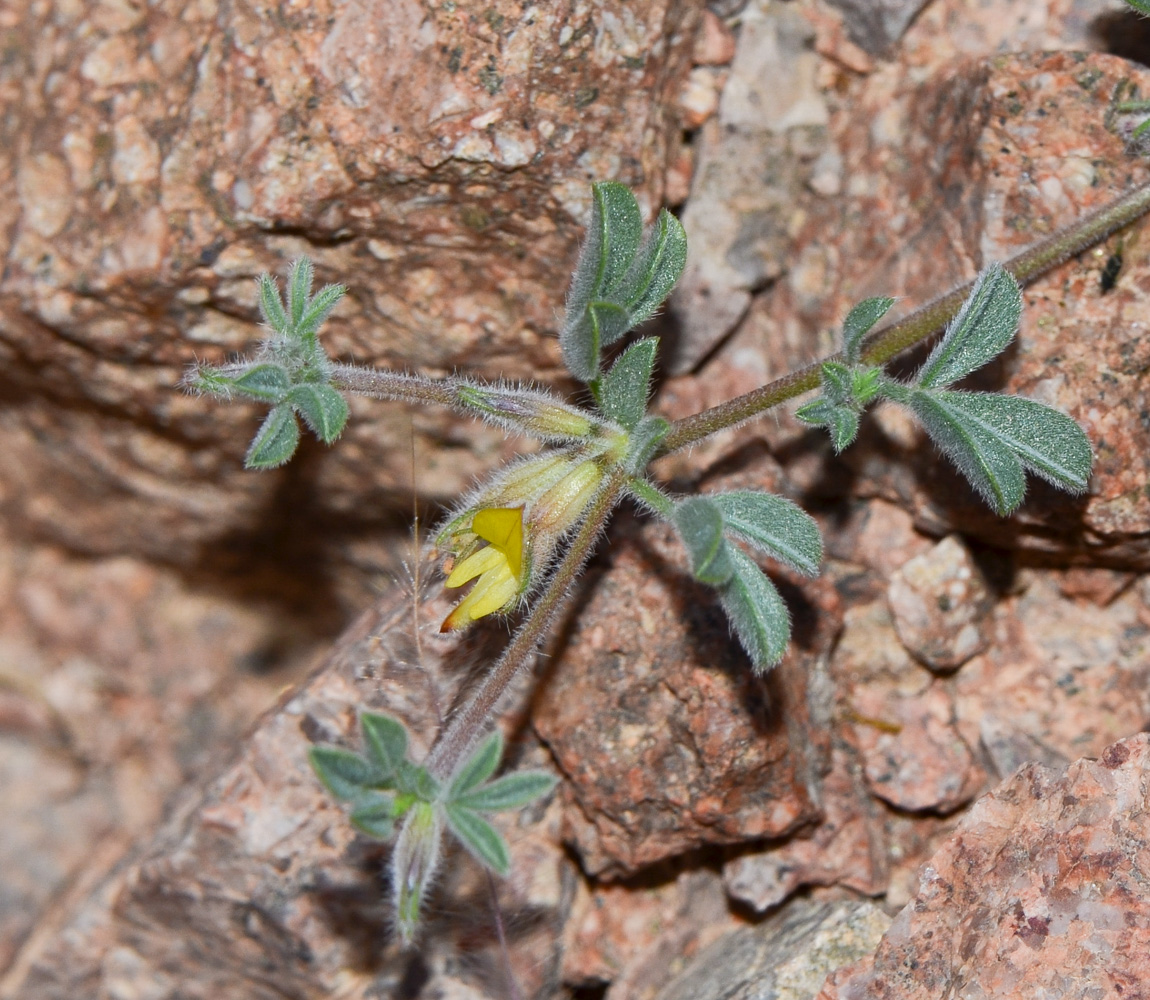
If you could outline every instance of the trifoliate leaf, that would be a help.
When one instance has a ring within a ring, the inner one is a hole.
[[[679,222],[663,210],[647,236],[642,240],[641,213],[635,196],[625,185],[609,182],[593,185],[592,219],[570,287],[565,318],[560,333],[560,345],[565,364],[575,377],[592,384],[599,378],[600,351],[653,314],[680,276],[686,259],[686,237]]]
[[[1090,443],[1079,425],[1068,416],[1041,403],[1023,397],[994,394],[951,391],[937,394],[949,408],[961,411],[964,416],[998,439],[1011,450],[1024,466],[1059,487],[1073,493],[1082,493],[1087,487],[1093,459]]]
[[[395,777],[396,785],[399,790],[425,802],[431,802],[437,797],[439,786],[434,777],[423,767],[405,759],[399,762]]]
[[[331,793],[337,798],[345,800],[356,800],[374,785],[378,774],[372,764],[357,754],[341,748],[330,746],[316,746],[309,749],[309,759],[316,774]]]
[[[349,415],[349,407],[343,396],[330,385],[323,383],[298,385],[291,389],[286,399],[300,414],[313,432],[325,443],[330,444],[337,439],[345,426]]]
[[[862,339],[871,329],[889,310],[896,301],[891,297],[876,297],[864,300],[851,309],[843,323],[843,355],[849,364],[858,363]]]
[[[808,576],[817,576],[823,553],[821,537],[816,521],[791,501],[779,496],[757,491],[739,491],[709,495],[721,512],[726,528],[770,556]]]
[[[775,587],[750,558],[735,546],[730,546],[730,556],[733,568],[733,575],[727,584],[720,589],[721,602],[742,645],[748,654],[756,673],[762,673],[777,664],[785,652],[790,636],[790,621],[787,609]]]
[[[314,277],[314,268],[310,258],[302,257],[293,262],[288,281],[288,311],[290,318],[292,332],[298,335],[301,323],[309,300],[310,292]]]
[[[395,815],[395,800],[393,796],[378,792],[372,792],[357,799],[349,818],[352,825],[369,836],[382,840],[390,839],[394,831]]]
[[[285,464],[292,456],[299,442],[300,432],[293,408],[285,403],[273,407],[265,419],[250,446],[245,459],[245,467],[251,469],[270,469]]]
[[[454,801],[488,779],[498,767],[503,751],[503,739],[500,731],[496,728],[480,743],[470,758],[465,761],[453,778],[448,790],[448,801]]]
[[[820,381],[822,385],[824,398],[835,404],[846,404],[853,401],[853,380],[851,367],[838,362],[829,361],[824,363],[820,367]]]
[[[996,262],[986,268],[977,279],[970,294],[917,375],[915,381],[921,388],[944,388],[982,367],[1003,351],[1014,337],[1020,319],[1022,303],[1021,292],[1015,278]]]
[[[633,429],[645,415],[655,357],[658,345],[658,338],[645,338],[629,346],[602,379],[600,387],[600,408],[604,415],[629,430]]]
[[[733,550],[723,537],[724,519],[721,511],[712,498],[704,496],[695,496],[682,501],[676,505],[672,514],[672,520],[690,556],[693,575],[702,582],[714,585],[726,584],[734,571],[731,556]]]
[[[282,336],[287,334],[290,324],[288,316],[284,308],[278,287],[270,275],[264,273],[258,279],[259,301],[260,312],[265,321],[274,331]]]
[[[407,734],[405,728],[398,720],[383,714],[361,712],[360,721],[366,748],[371,759],[381,774],[389,778],[394,778],[406,757],[407,745]]]
[[[473,790],[453,800],[458,805],[480,812],[495,812],[522,808],[553,789],[557,781],[554,776],[540,771],[523,771],[511,773]]]
[[[296,328],[297,337],[310,340],[314,339],[318,329],[336,307],[346,292],[345,286],[338,284],[326,286],[307,302],[304,312]]]
[[[849,405],[833,403],[822,396],[798,409],[795,414],[799,420],[812,425],[826,427],[830,435],[835,452],[840,453],[854,441],[858,433],[860,417],[856,409]]]
[[[445,808],[447,823],[452,832],[477,860],[500,875],[506,875],[510,868],[510,857],[507,845],[503,838],[491,824],[471,810],[454,803],[448,803]]]
[[[232,380],[232,384],[236,390],[255,399],[275,403],[282,402],[285,395],[291,387],[291,380],[289,374],[282,366],[272,363],[262,363],[249,368],[239,376]]]
[[[969,415],[961,405],[955,406],[948,398],[952,393],[917,391],[911,393],[910,406],[934,442],[950,459],[976,490],[999,516],[1006,516],[1018,507],[1024,495],[1025,484],[1022,466],[1008,443],[979,420]]]

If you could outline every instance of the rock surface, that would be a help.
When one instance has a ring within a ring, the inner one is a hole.
[[[1145,887],[1150,876],[1150,849],[1145,832],[1150,821],[1150,737],[1141,733],[1107,747],[1097,760],[1079,760],[1061,772],[1032,763],[977,804],[923,872],[915,898],[899,913],[873,956],[836,975],[820,995],[820,1000],[914,1000],[947,994],[996,998],[1138,996],[1150,976],[1150,904]]]
[[[255,477],[238,468],[257,408],[223,407],[182,395],[176,384],[192,359],[220,360],[260,339],[253,278],[264,270],[279,274],[302,252],[314,257],[321,280],[344,280],[350,292],[327,328],[328,350],[341,359],[442,373],[461,367],[495,377],[557,378],[556,317],[589,205],[589,181],[611,177],[635,186],[649,214],[658,207],[678,127],[675,97],[689,68],[700,6],[683,0],[596,3],[561,8],[495,0],[480,11],[455,3],[427,6],[417,0],[328,0],[286,7],[202,2],[80,4],[18,0],[5,6],[4,123],[0,176],[16,190],[0,210],[0,353],[5,397],[19,401],[1,416],[0,501],[13,524],[83,551],[132,553],[187,566],[221,538],[257,534],[270,520],[286,533],[302,530],[300,517],[379,526],[411,506],[413,435],[421,455],[419,490],[442,499],[457,493],[498,454],[501,434],[456,428],[457,419],[378,404],[361,405],[339,449],[313,451],[290,471]]]

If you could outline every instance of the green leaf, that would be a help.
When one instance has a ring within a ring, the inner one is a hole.
[[[867,298],[852,308],[844,321],[843,330],[844,356],[848,363],[858,363],[862,339],[870,330],[889,310],[893,306],[895,299],[888,297]]]
[[[556,786],[557,780],[554,776],[542,771],[523,771],[511,773],[455,799],[455,804],[480,812],[493,812],[518,809],[549,793]]]
[[[993,263],[980,274],[969,296],[920,370],[915,381],[922,388],[944,388],[982,367],[1002,352],[1014,337],[1020,319],[1022,303],[1021,292],[1013,276],[997,263]]]
[[[396,772],[396,784],[400,791],[411,795],[423,802],[430,802],[436,799],[439,789],[438,783],[424,767],[415,764],[405,758],[400,762]]]
[[[445,808],[447,822],[449,827],[462,844],[484,865],[501,875],[506,875],[510,868],[510,858],[508,848],[503,838],[491,824],[474,812],[457,804],[449,803]]]
[[[274,407],[268,414],[252,442],[245,458],[245,467],[251,469],[269,469],[283,465],[291,458],[298,444],[300,435],[298,424],[291,406],[282,404]]]
[[[357,799],[349,818],[353,826],[369,836],[382,840],[390,839],[394,831],[395,815],[395,800],[393,796],[377,792],[372,792]]]
[[[288,311],[290,318],[292,333],[298,335],[301,323],[307,307],[314,276],[314,268],[310,259],[305,256],[296,260],[291,267],[288,284]]]
[[[722,514],[726,528],[770,556],[808,576],[818,576],[822,556],[822,540],[816,521],[791,501],[779,496],[757,491],[739,491],[709,495]]]
[[[714,585],[720,585],[730,580],[734,570],[731,558],[733,551],[723,536],[724,520],[721,510],[711,497],[697,496],[682,501],[676,505],[672,516],[672,520],[690,556],[693,574],[697,580]]]
[[[1089,440],[1076,422],[1065,414],[1036,401],[1017,396],[951,391],[936,394],[953,410],[959,411],[1009,448],[1025,467],[1059,487],[1073,493],[1081,493],[1087,488],[1093,457]]]
[[[285,395],[291,387],[291,380],[289,374],[282,366],[272,363],[264,363],[253,366],[231,382],[236,390],[259,400],[275,403],[281,403]]]
[[[398,773],[401,763],[406,759],[407,745],[407,734],[403,725],[396,719],[382,714],[362,712],[360,718],[365,744],[371,759],[382,775],[392,778]]]
[[[1007,442],[980,421],[969,415],[961,405],[956,406],[947,398],[957,394],[916,390],[910,396],[910,406],[934,441],[996,513],[1005,517],[1019,506],[1024,494],[1025,484],[1022,466]]]
[[[630,433],[628,448],[623,464],[626,470],[635,475],[641,475],[657,451],[659,446],[670,430],[670,424],[665,418],[651,415],[643,418]]]
[[[560,333],[560,345],[565,364],[574,376],[589,384],[599,380],[600,349],[617,341],[629,330],[653,314],[681,275],[686,259],[686,239],[680,223],[664,210],[642,240],[641,212],[634,194],[624,185],[610,182],[593,185],[592,219],[571,284],[564,321]]]
[[[273,278],[265,273],[258,277],[259,305],[261,314],[266,323],[277,333],[283,336],[287,334],[290,325],[288,317],[283,305],[279,290]]]
[[[796,417],[803,422],[817,426],[823,426],[828,430],[836,454],[840,453],[855,440],[859,427],[859,414],[852,406],[835,404],[822,396],[796,410]]]
[[[658,338],[645,338],[629,346],[619,358],[602,380],[600,388],[600,408],[604,415],[629,430],[633,429],[645,415],[654,363],[658,345]]]
[[[369,762],[362,757],[348,750],[332,746],[316,746],[309,749],[309,759],[314,771],[325,786],[337,799],[354,800],[362,796],[365,791],[372,788],[376,777],[376,771]]]
[[[722,604],[741,643],[748,654],[756,673],[762,673],[777,664],[784,654],[790,637],[790,621],[787,609],[775,587],[752,560],[738,548],[731,546],[730,553],[734,571],[730,580],[720,591]]]
[[[839,362],[827,361],[820,366],[820,381],[822,385],[824,398],[835,404],[845,404],[853,401],[853,376],[851,368]]]
[[[1150,0],[1123,0],[1127,5],[1137,11],[1144,14],[1150,15]]]
[[[453,778],[448,791],[448,801],[454,801],[486,780],[494,773],[499,764],[503,751],[503,739],[500,730],[495,729],[481,742],[473,754],[460,768]]]
[[[306,307],[296,329],[297,336],[308,339],[314,339],[319,328],[338,304],[346,292],[346,288],[342,284],[326,285],[312,298],[307,302]]]
[[[345,426],[349,415],[349,407],[343,396],[330,385],[323,383],[298,385],[291,389],[286,399],[300,414],[316,436],[326,443],[331,444],[337,439]]]

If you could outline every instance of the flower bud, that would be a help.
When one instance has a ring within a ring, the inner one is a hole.
[[[526,389],[462,385],[457,390],[457,396],[465,407],[479,411],[492,421],[513,430],[517,430],[544,440],[559,441],[579,440],[598,436],[603,428],[601,422],[585,411],[562,402],[543,392]]]

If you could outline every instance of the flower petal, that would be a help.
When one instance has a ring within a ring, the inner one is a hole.
[[[507,557],[498,549],[489,545],[478,550],[457,564],[445,582],[445,588],[456,588],[485,573],[495,569],[501,565],[507,563]]]
[[[518,580],[522,571],[523,535],[523,510],[520,506],[511,508],[487,508],[479,510],[474,517],[471,529],[477,536],[485,540],[505,554],[514,577]]]

